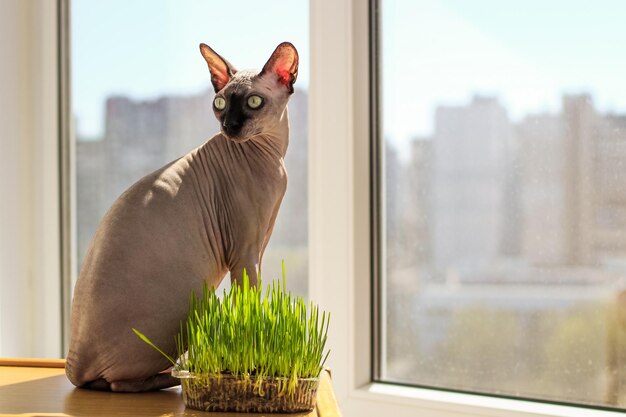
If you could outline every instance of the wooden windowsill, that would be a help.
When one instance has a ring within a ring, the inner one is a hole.
[[[221,416],[225,417],[248,416],[262,416],[267,414],[209,413],[185,408],[179,387],[153,392],[136,394],[104,392],[76,388],[67,379],[64,372],[64,360],[44,359],[10,359],[0,358],[0,417],[9,415],[34,416],[158,416],[166,417],[185,416]],[[284,416],[316,417],[340,417],[341,414],[337,405],[328,372],[324,372],[318,391],[316,408],[309,413],[289,414]],[[275,417],[283,414],[270,414]]]

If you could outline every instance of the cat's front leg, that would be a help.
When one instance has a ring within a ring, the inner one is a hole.
[[[243,273],[245,268],[246,273],[249,278],[249,284],[252,286],[256,286],[258,280],[258,276],[260,264],[260,251],[257,249],[249,249],[251,250],[244,251],[242,255],[237,256],[230,270],[231,278],[231,283],[237,282],[239,285],[243,285]]]

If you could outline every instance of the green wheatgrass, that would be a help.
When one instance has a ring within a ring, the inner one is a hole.
[[[255,375],[259,386],[264,378],[273,377],[286,378],[286,385],[281,389],[293,393],[299,378],[318,378],[329,353],[325,348],[327,337],[330,314],[324,311],[321,315],[317,305],[312,303],[307,304],[302,297],[296,296],[286,290],[284,263],[282,285],[278,282],[273,282],[264,289],[261,280],[256,287],[249,284],[249,277],[244,269],[242,286],[234,282],[229,291],[225,290],[221,300],[217,295],[214,288],[209,289],[205,283],[202,296],[197,298],[192,291],[187,319],[176,339],[178,362],[166,354],[141,333],[133,328],[134,332],[144,341],[164,355],[178,370],[185,370],[195,374],[217,376],[227,373],[248,379],[251,375]]]

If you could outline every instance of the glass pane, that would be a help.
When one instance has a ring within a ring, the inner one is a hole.
[[[290,142],[286,160],[289,183],[270,242],[263,259],[263,277],[272,279],[280,277],[281,259],[285,259],[289,288],[301,294],[307,293],[307,174],[308,2],[304,0],[263,3],[252,0],[217,2],[185,0],[106,1],[72,0],[72,94],[76,139],[76,211],[78,264],[79,268],[99,221],[116,198],[131,185],[145,175],[198,147],[220,130],[212,110],[213,91],[207,66],[198,49],[199,42],[207,43],[237,68],[261,68],[279,43],[288,39],[299,49],[300,65],[295,94],[290,99]]]
[[[626,128],[626,59],[621,47],[626,43],[626,2],[603,0],[595,2],[549,1],[381,0],[382,166],[383,264],[381,380],[565,402],[622,407],[626,406]]]

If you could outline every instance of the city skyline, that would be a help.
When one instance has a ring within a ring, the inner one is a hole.
[[[626,158],[626,114],[604,114],[596,111],[591,95],[563,96],[561,110],[555,113],[530,114],[515,123],[497,98],[476,96],[467,104],[456,106],[440,106],[435,109],[435,132],[432,136],[415,138],[406,162],[392,141],[385,140],[387,231],[409,235],[406,239],[420,242],[415,258],[442,267],[449,265],[479,265],[499,259],[520,258],[537,265],[596,265],[626,257],[626,179],[620,175],[624,170],[621,158]]]
[[[621,136],[626,134],[626,115],[597,113],[590,95],[563,96],[563,108],[559,113],[529,114],[519,123],[511,121],[507,111],[497,98],[476,96],[468,104],[457,106],[439,106],[435,111],[437,128],[434,136],[415,138],[408,162],[402,160],[394,143],[386,141],[386,153],[393,163],[385,176],[393,176],[393,187],[388,187],[387,206],[401,206],[386,211],[392,214],[387,220],[398,226],[412,218],[408,223],[419,232],[421,249],[412,254],[415,258],[441,265],[464,258],[477,262],[509,256],[521,256],[538,264],[568,264],[585,259],[580,249],[564,248],[565,243],[590,238],[592,232],[579,228],[582,223],[588,229],[593,221],[591,211],[573,217],[567,209],[576,206],[575,201],[590,200],[589,194],[596,179],[602,187],[622,191],[612,167],[622,169],[614,152],[621,152]],[[207,89],[202,94],[164,96],[151,100],[136,100],[118,95],[107,98],[105,138],[109,141],[106,154],[120,159],[108,163],[127,167],[124,172],[110,175],[122,175],[126,186],[163,163],[182,155],[205,141],[220,130],[209,108],[214,93]],[[307,93],[298,89],[290,114],[298,136],[306,136]],[[295,152],[299,161],[297,172],[301,172],[308,157],[304,142],[292,141],[287,162]],[[604,223],[619,220],[622,208],[613,204],[610,210],[597,207]],[[589,124],[575,141],[563,136],[573,121]],[[626,253],[626,230],[609,236],[618,253]],[[461,244],[464,235],[471,236],[482,235],[482,244]],[[591,156],[604,158],[601,169],[592,169],[588,161]],[[568,159],[576,159],[588,165],[583,169],[566,163]],[[305,172],[294,187],[305,188]],[[575,178],[587,179],[581,192],[582,183],[569,185]],[[572,149],[586,145],[586,151],[577,156]],[[458,255],[441,255],[455,245]],[[86,148],[88,142],[78,137],[79,147]],[[453,236],[455,243],[444,243],[447,235]],[[120,185],[114,190],[119,194],[125,188]],[[410,180],[419,184],[407,185],[407,172]],[[407,207],[419,215],[407,215]],[[485,193],[483,197],[475,198],[481,189]],[[586,242],[587,252],[593,244]],[[604,195],[603,200],[616,198]],[[464,220],[465,212],[472,217]],[[574,192],[584,193],[576,198]],[[473,229],[463,229],[470,224]]]

